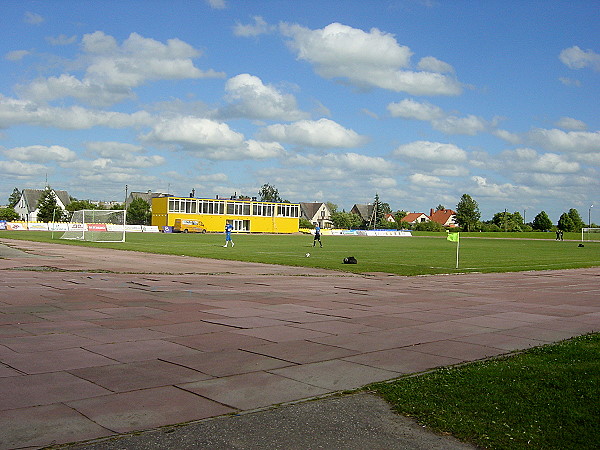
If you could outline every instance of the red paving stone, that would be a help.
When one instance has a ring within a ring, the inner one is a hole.
[[[485,358],[600,330],[600,268],[502,274],[467,274],[451,276],[401,277],[382,274],[348,275],[322,270],[159,255],[149,258],[141,253],[0,239],[32,254],[0,260],[0,447],[9,448],[57,444],[161,426],[304,399],[438,367]],[[41,267],[52,267],[68,271],[42,271]],[[132,266],[145,273],[130,273]]]

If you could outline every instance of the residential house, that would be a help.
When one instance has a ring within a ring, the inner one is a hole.
[[[15,212],[20,215],[23,220],[35,222],[39,211],[38,204],[45,191],[40,189],[24,189],[21,193],[21,197],[14,208]],[[56,199],[57,205],[64,211],[66,211],[66,206],[70,204],[70,197],[67,191],[50,189]]]
[[[414,224],[428,222],[430,221],[430,219],[426,214],[422,213],[418,213],[414,212],[415,213],[408,213],[402,220],[403,222],[407,222],[411,224]]]
[[[333,224],[331,220],[331,212],[325,203],[319,202],[300,202],[301,217],[307,220],[313,224],[318,224],[320,228],[332,228]]]
[[[373,215],[374,205],[372,204],[355,204],[350,211],[350,213],[358,214],[365,223],[370,223]]]
[[[386,213],[388,214],[385,214],[385,220],[388,222],[392,223],[396,222],[394,215],[390,213]]]
[[[443,209],[435,210],[431,209],[429,217],[431,221],[439,223],[443,226],[453,228],[458,226],[456,222],[456,212],[452,210],[448,209]]]

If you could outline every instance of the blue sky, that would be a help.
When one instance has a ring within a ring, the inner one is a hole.
[[[270,183],[289,201],[330,201],[347,210],[355,203],[372,202],[376,193],[395,210],[426,212],[440,204],[453,210],[464,192],[478,201],[484,221],[503,210],[524,212],[528,222],[543,209],[555,223],[562,212],[577,208],[585,221],[592,205],[600,201],[600,54],[599,39],[600,7],[597,1],[446,1],[424,0],[247,1],[237,0],[21,1],[5,0],[0,6],[0,203],[5,203],[14,188],[43,188],[46,183],[79,199],[122,200],[126,191],[158,191],[187,196],[194,188],[197,196],[256,195],[263,184]],[[600,204],[592,210],[592,221],[600,222]]]

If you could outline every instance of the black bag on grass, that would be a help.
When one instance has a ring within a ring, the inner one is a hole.
[[[351,256],[344,258],[343,263],[346,264],[357,264],[357,261],[355,257]]]

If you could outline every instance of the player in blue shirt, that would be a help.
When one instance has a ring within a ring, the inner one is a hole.
[[[316,242],[318,241],[320,245],[320,247],[322,247],[321,236],[321,230],[318,224],[315,226],[315,230],[313,243],[313,247],[315,247]]]
[[[233,226],[229,223],[227,223],[225,227],[226,241],[225,245],[222,247],[227,247],[229,242],[231,242],[233,248],[234,244],[235,245],[231,238],[231,231],[233,230]]]

